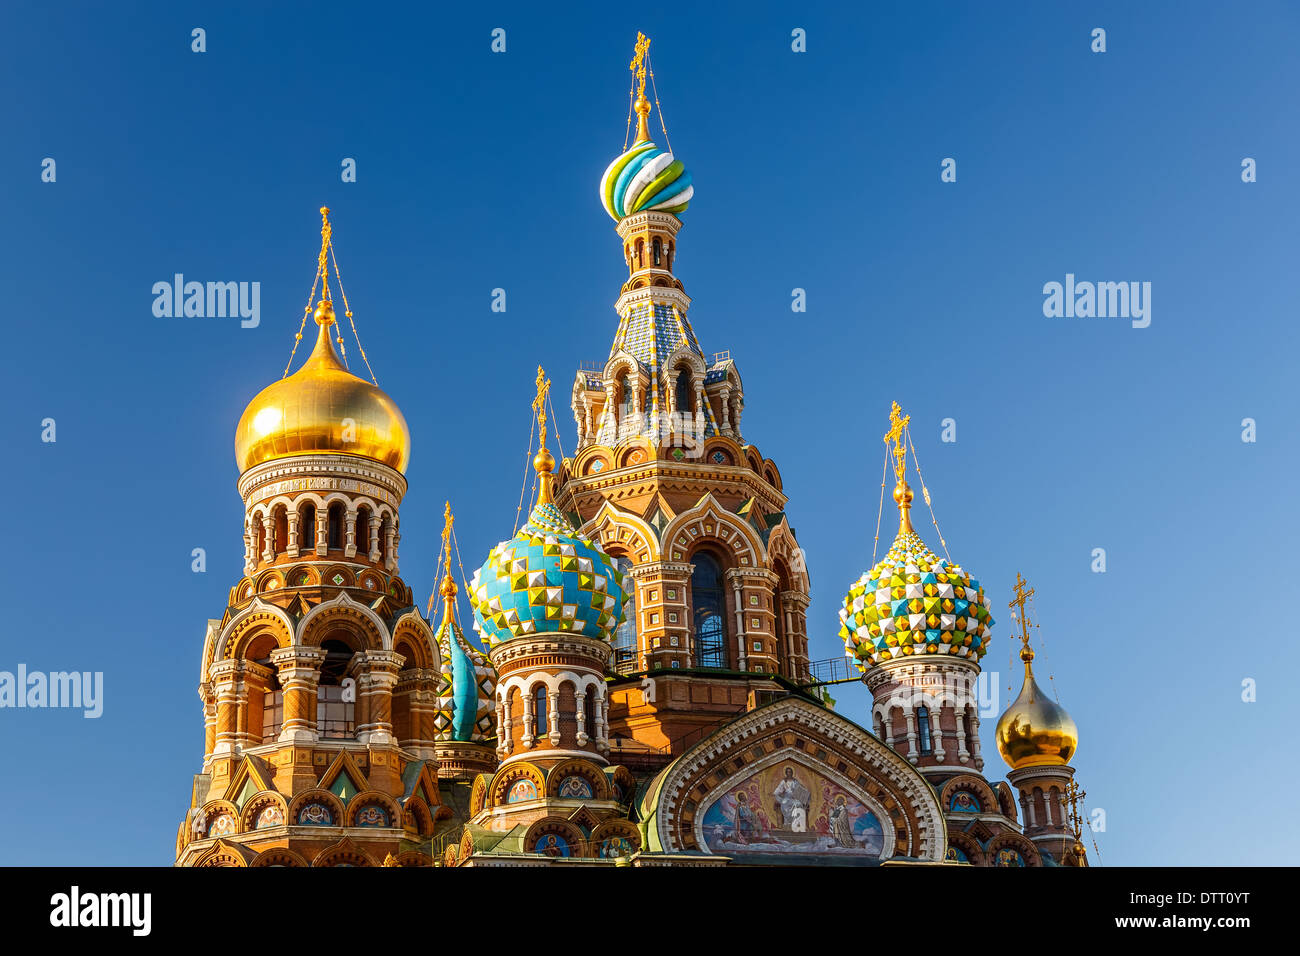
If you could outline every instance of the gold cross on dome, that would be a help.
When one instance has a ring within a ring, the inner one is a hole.
[[[634,56],[629,66],[630,70],[634,72],[639,83],[638,94],[643,96],[646,80],[646,72],[645,61],[651,40],[639,31],[634,50]]]
[[[1026,603],[1031,599],[1035,592],[1033,588],[1029,588],[1026,582],[1018,572],[1014,588],[1016,596],[1008,605],[1009,608],[1018,609],[1018,616],[1020,620],[1022,631],[1022,641],[1027,648],[1029,644],[1029,638],[1028,631],[1029,621],[1025,607]]]
[[[901,440],[904,431],[910,423],[910,415],[901,415],[901,408],[897,402],[893,402],[890,417],[891,427],[884,437],[887,447],[892,443],[892,450],[895,460],[894,467],[897,479],[901,484],[905,479],[905,469],[906,450]]]
[[[532,406],[537,415],[540,439],[540,445],[544,450],[546,443],[546,417],[545,404],[551,383],[545,376],[543,367],[539,365],[536,380],[537,393]]]

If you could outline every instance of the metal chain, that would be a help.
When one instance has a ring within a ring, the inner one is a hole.
[[[349,321],[354,338],[373,383],[377,386],[377,380],[374,374],[363,346],[360,342],[353,318],[353,314],[348,304],[334,250],[331,239],[329,243],[329,252],[345,307],[345,314]],[[341,349],[343,346],[343,341],[340,333],[338,339]],[[346,354],[344,358],[346,363]]]

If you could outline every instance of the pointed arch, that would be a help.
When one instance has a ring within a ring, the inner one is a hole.
[[[638,515],[620,508],[605,498],[594,516],[581,526],[579,533],[599,541],[603,549],[616,545],[632,559],[634,565],[661,560],[660,542],[653,526]]]

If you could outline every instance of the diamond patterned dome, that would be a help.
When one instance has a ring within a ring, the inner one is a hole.
[[[514,537],[495,546],[470,582],[470,599],[475,615],[475,626],[490,648],[512,639],[547,632],[571,632],[606,641],[624,618],[624,575],[591,540],[581,536],[553,503],[544,500],[534,508],[527,523]]]
[[[959,566],[935,555],[910,527],[900,531],[886,557],[862,576],[851,587],[839,612],[846,652],[864,673],[879,663],[902,656],[921,654],[945,654],[977,661],[986,653],[990,629],[995,622],[990,614],[990,602],[980,583]]]

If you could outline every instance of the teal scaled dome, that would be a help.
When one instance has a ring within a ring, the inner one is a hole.
[[[443,585],[446,609],[442,625],[435,636],[442,658],[434,739],[481,743],[495,737],[494,698],[497,674],[486,655],[467,640],[456,619],[454,608],[455,585],[448,577]]]
[[[616,222],[644,209],[678,214],[686,209],[693,194],[692,181],[682,162],[647,139],[638,141],[609,165],[600,181],[599,194],[603,207]]]
[[[476,616],[475,627],[491,649],[508,640],[550,632],[568,632],[606,641],[624,618],[624,575],[591,540],[581,536],[545,494],[517,535],[493,547],[482,567],[475,572],[470,584],[470,600]]]

